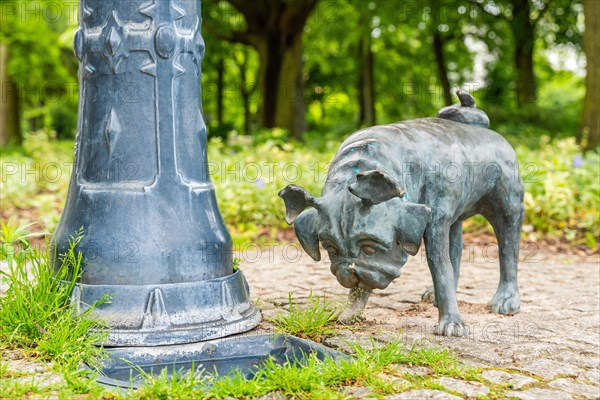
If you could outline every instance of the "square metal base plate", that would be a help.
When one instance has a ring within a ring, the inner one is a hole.
[[[288,361],[300,364],[313,353],[321,360],[348,356],[311,341],[279,334],[245,334],[209,341],[180,345],[145,347],[130,347],[108,348],[109,358],[103,364],[98,382],[107,386],[125,388],[138,388],[143,382],[144,374],[157,376],[166,368],[169,375],[173,372],[184,373],[193,369],[197,371],[203,370],[207,374],[217,374],[222,377],[238,368],[246,377],[251,378],[261,364],[271,356],[277,364],[283,364]]]

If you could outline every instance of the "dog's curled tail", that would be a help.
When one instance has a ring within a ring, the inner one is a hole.
[[[442,108],[438,113],[438,118],[446,119],[461,123],[485,128],[489,128],[490,122],[487,114],[483,111],[476,108],[475,100],[472,95],[459,89],[455,92],[461,103],[460,105],[454,105]]]

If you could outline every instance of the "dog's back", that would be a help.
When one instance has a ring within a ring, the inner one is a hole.
[[[380,169],[394,177],[407,192],[410,200],[435,207],[442,199],[446,207],[452,208],[460,214],[467,212],[482,198],[494,190],[499,183],[508,184],[508,190],[515,190],[517,197],[523,191],[515,153],[510,144],[499,134],[491,130],[438,118],[425,118],[366,128],[354,133],[343,142],[333,160],[324,193],[339,186],[347,186],[356,174],[365,170]]]

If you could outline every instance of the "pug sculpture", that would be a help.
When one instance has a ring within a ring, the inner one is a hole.
[[[520,299],[517,281],[517,269],[521,228],[524,215],[524,189],[514,151],[509,143],[499,134],[481,126],[487,115],[478,113],[471,95],[458,92],[462,105],[440,113],[438,118],[425,118],[366,128],[353,133],[343,142],[332,161],[321,197],[315,197],[299,186],[289,185],[278,194],[285,201],[287,222],[294,225],[296,234],[304,250],[316,261],[321,260],[320,245],[328,252],[332,271],[341,285],[350,289],[350,305],[338,318],[347,324],[359,318],[373,289],[385,289],[400,273],[408,258],[417,254],[424,238],[426,257],[433,281],[434,297],[439,314],[436,334],[448,336],[463,336],[466,332],[458,307],[456,295],[462,249],[462,222],[472,216],[480,213],[492,224],[498,242],[500,270],[499,285],[490,305],[493,312],[512,315],[519,311]]]

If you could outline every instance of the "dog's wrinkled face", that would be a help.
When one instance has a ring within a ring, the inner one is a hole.
[[[368,207],[363,206],[361,200],[348,193],[340,193],[323,202],[328,205],[323,207],[318,214],[319,221],[318,238],[324,248],[328,253],[331,263],[331,271],[337,278],[341,285],[348,288],[361,287],[365,289],[384,288],[388,286],[391,281],[400,276],[400,269],[405,263],[408,257],[401,245],[394,224],[397,214],[397,207],[401,200],[397,198],[384,203]]]
[[[349,288],[361,287],[368,290],[385,288],[396,278],[400,276],[400,270],[407,260],[409,254],[414,256],[420,247],[422,234],[429,220],[430,209],[423,205],[407,202],[402,199],[404,192],[391,180],[380,172],[359,174],[356,181],[349,188],[332,193],[318,199],[314,198],[303,189],[296,186],[289,186],[280,193],[286,203],[288,222],[294,222],[297,236],[302,246],[313,259],[321,260],[319,242],[327,252],[331,261],[331,270],[342,286]],[[308,205],[315,208],[305,209]]]

